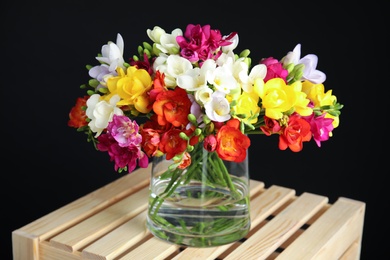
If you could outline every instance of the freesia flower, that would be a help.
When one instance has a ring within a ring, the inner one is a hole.
[[[101,100],[101,96],[98,94],[93,94],[87,101],[87,107],[86,114],[90,120],[88,125],[92,132],[96,133],[94,137],[98,137],[101,134],[103,130],[107,128],[109,122],[111,121],[114,114],[123,115],[123,111],[118,107],[116,105],[121,98],[117,95],[112,96],[108,103],[106,100]]]
[[[237,32],[224,33],[208,25],[188,24],[185,29],[175,28],[169,32],[158,25],[146,30],[146,38],[150,41],[142,43],[130,58],[124,58],[124,41],[119,32],[115,43],[111,41],[101,47],[101,52],[96,58],[99,64],[87,66],[90,79],[83,87],[87,87],[87,95],[76,99],[76,103],[69,113],[68,125],[86,133],[97,149],[108,153],[118,171],[126,170],[130,172],[136,167],[146,167],[148,158],[163,156],[174,161],[173,167],[187,169],[192,163],[194,146],[202,141],[206,151],[224,160],[239,162],[245,158],[250,145],[249,134],[261,134],[265,136],[279,135],[279,150],[301,151],[305,142],[314,140],[319,147],[333,136],[333,132],[340,122],[340,111],[343,107],[331,90],[325,90],[325,74],[318,69],[318,56],[311,54],[301,57],[301,47],[299,43],[283,57],[278,58],[271,56],[259,59],[254,64],[248,49],[238,51],[239,43],[239,36]]]
[[[109,78],[107,84],[110,94],[106,95],[105,100],[110,99],[113,95],[117,95],[121,98],[118,102],[118,106],[130,106],[134,107],[133,113],[137,114],[139,112],[143,113],[147,113],[150,111],[149,100],[147,96],[147,91],[149,91],[152,85],[152,79],[146,70],[142,69],[138,69],[134,66],[130,66],[132,67],[127,68],[126,72],[120,68],[118,68],[118,76],[113,77]]]
[[[310,129],[310,125],[305,119],[301,118],[298,114],[295,113],[289,117],[287,125],[283,127],[279,136],[279,148],[282,150],[289,148],[294,152],[300,152],[303,148],[303,142],[307,142],[311,140],[312,134]]]
[[[246,152],[250,145],[250,139],[244,134],[240,131],[239,126],[239,120],[233,118],[220,128],[217,134],[217,146],[216,148],[221,159],[231,161],[237,162],[242,162],[246,157]]]
[[[109,65],[109,70],[110,72],[114,72],[117,68],[118,67],[122,67],[120,68],[125,69],[123,56],[124,50],[124,42],[122,36],[118,32],[117,36],[116,43],[110,41],[105,45],[102,46],[101,52],[102,56],[96,57],[97,60],[105,64]]]
[[[211,100],[204,105],[206,114],[211,120],[219,122],[224,122],[230,119],[231,118],[230,111],[230,105],[228,101],[225,96],[225,93],[220,91],[215,91],[211,96]]]
[[[318,147],[321,147],[321,142],[326,141],[328,140],[331,135],[332,130],[334,129],[333,124],[332,124],[334,120],[331,118],[325,118],[325,113],[319,116],[314,116],[314,113],[309,116],[303,117],[305,120],[309,122],[313,138],[315,141]]]
[[[302,58],[300,58],[301,54],[301,45],[297,44],[293,50],[294,51],[290,52],[282,59],[283,65],[287,67],[287,66],[291,64],[296,65],[302,64],[303,65],[303,72],[302,79],[304,80],[308,80],[312,82],[317,84],[322,83],[326,80],[326,75],[322,72],[316,69],[318,62],[318,58],[317,56],[313,54],[309,54],[305,56]]]
[[[76,103],[74,107],[70,110],[69,117],[68,126],[76,128],[80,128],[87,125],[88,124],[86,120],[87,118],[86,113],[83,107],[86,107],[86,103],[89,97],[90,96],[83,96],[85,97],[80,97],[76,99]]]
[[[137,165],[137,160],[139,166],[145,168],[149,162],[148,158],[141,149],[140,145],[141,139],[138,133],[138,126],[136,122],[133,122],[124,116],[113,115],[113,120],[109,124],[107,133],[103,134],[98,137],[97,149],[101,151],[107,151],[112,161],[115,161],[115,170],[125,169],[127,168],[129,172],[133,171]]]

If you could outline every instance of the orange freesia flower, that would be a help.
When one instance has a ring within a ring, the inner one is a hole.
[[[237,162],[241,162],[245,159],[247,154],[247,150],[250,145],[250,141],[249,137],[241,132],[239,128],[240,123],[238,119],[233,119],[228,121],[226,125],[222,126],[219,130],[217,134],[217,141],[218,141],[216,150],[220,158],[224,160],[232,161]]]
[[[85,97],[80,97],[76,99],[76,103],[74,107],[72,107],[71,112],[70,110],[69,117],[68,126],[76,128],[79,128],[87,125],[89,123],[85,120],[87,119],[86,112],[81,108],[86,106],[86,101],[88,100],[89,96],[83,96]]]
[[[303,142],[311,141],[312,134],[310,130],[310,125],[307,121],[302,118],[297,114],[292,114],[289,119],[288,124],[282,131],[279,137],[279,148],[282,150],[286,150],[288,146],[292,152],[300,152],[303,148]]]
[[[153,106],[153,111],[157,114],[158,118],[158,124],[164,125],[170,123],[176,127],[181,127],[187,125],[189,121],[188,119],[188,115],[190,112],[191,102],[187,95],[187,92],[183,89],[177,86],[174,90],[170,90],[159,93]]]
[[[192,159],[191,161],[191,156],[188,152],[184,152],[183,154],[183,158],[180,160],[180,164],[179,164],[178,168],[183,169],[184,169],[191,165]]]
[[[153,104],[157,97],[159,93],[166,91],[167,91],[167,89],[164,82],[165,74],[164,74],[159,71],[157,71],[155,77],[153,81],[153,87],[149,93],[149,97],[151,108],[153,105]]]

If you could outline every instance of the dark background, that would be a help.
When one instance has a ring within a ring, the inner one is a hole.
[[[271,3],[245,3],[241,1],[228,5],[226,1],[192,2],[161,2],[154,4],[143,1],[90,1],[70,1],[66,4],[53,1],[48,4],[3,1],[1,11],[2,41],[2,107],[1,111],[3,148],[1,182],[2,213],[1,230],[1,259],[12,259],[11,232],[123,176],[116,172],[106,153],[96,152],[91,144],[86,142],[86,136],[67,126],[68,114],[77,97],[85,94],[79,87],[89,79],[85,65],[98,63],[95,58],[109,39],[115,42],[117,33],[121,33],[125,41],[124,58],[131,57],[143,41],[149,41],[145,31],[157,25],[169,32],[178,27],[184,31],[187,24],[209,24],[224,35],[237,30],[240,40],[237,50],[250,49],[253,63],[270,56],[280,59],[298,43],[302,45],[302,56],[313,53],[319,57],[318,69],[326,73],[325,89],[331,89],[344,106],[340,118],[340,126],[333,131],[334,136],[319,148],[313,142],[305,143],[303,151],[299,153],[278,150],[277,136],[251,135],[252,144],[249,151],[251,178],[263,181],[267,186],[279,185],[295,189],[297,195],[308,192],[327,196],[332,204],[341,196],[366,202],[366,209],[361,257],[370,260],[386,251],[385,242],[389,232],[385,211],[389,210],[386,176],[390,172],[381,161],[385,157],[378,151],[386,148],[387,139],[384,124],[387,120],[380,97],[388,96],[388,65],[382,68],[379,64],[389,56],[385,50],[385,9],[370,1],[370,5],[349,7],[311,2]]]

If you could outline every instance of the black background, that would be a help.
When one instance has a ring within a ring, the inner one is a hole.
[[[240,40],[237,51],[249,48],[254,63],[265,57],[281,58],[299,42],[302,46],[302,56],[312,53],[319,57],[318,69],[326,73],[325,89],[331,89],[344,106],[340,118],[340,126],[333,131],[334,136],[319,149],[314,142],[305,143],[303,152],[279,151],[277,136],[252,135],[249,160],[252,179],[262,180],[266,186],[279,185],[295,189],[297,195],[308,192],[327,196],[332,204],[341,196],[366,202],[366,208],[361,259],[371,259],[386,251],[385,244],[389,231],[385,212],[389,210],[386,176],[389,171],[383,162],[388,140],[385,125],[388,116],[383,107],[386,101],[379,100],[389,95],[388,66],[379,65],[389,56],[384,48],[388,30],[384,29],[385,9],[370,1],[370,5],[342,7],[335,5],[311,2],[271,3],[252,3],[240,1],[229,4],[225,1],[191,2],[167,2],[151,3],[143,1],[69,1],[65,4],[53,1],[48,4],[12,2],[5,1],[1,9],[2,29],[2,72],[1,133],[3,146],[1,182],[1,259],[12,259],[11,232],[124,175],[115,172],[107,154],[95,151],[92,144],[86,142],[86,136],[67,126],[68,114],[77,97],[85,94],[79,87],[89,79],[85,65],[98,63],[95,58],[109,39],[115,42],[117,33],[121,33],[125,41],[124,58],[131,57],[143,41],[149,41],[145,31],[157,25],[169,32],[178,27],[184,31],[187,24],[209,24],[224,35],[237,30]]]

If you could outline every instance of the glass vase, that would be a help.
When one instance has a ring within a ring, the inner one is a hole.
[[[164,156],[153,158],[150,186],[150,192],[147,219],[147,226],[153,235],[168,242],[193,247],[208,247],[224,245],[241,239],[247,234],[250,228],[250,212],[248,156],[240,163],[222,160],[215,152],[209,152],[203,148],[203,142],[196,145],[191,153],[191,164],[184,170],[172,167],[175,163],[171,160],[166,160]]]

